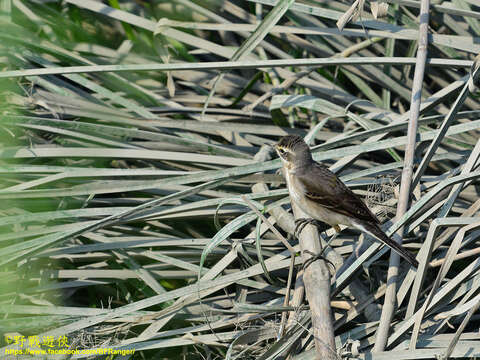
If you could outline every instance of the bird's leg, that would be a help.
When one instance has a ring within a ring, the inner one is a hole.
[[[325,250],[331,243],[337,237],[341,230],[339,226],[337,225],[332,226],[335,230],[335,234],[330,238],[326,244],[318,254],[315,254],[307,250],[304,252],[307,253],[313,256],[304,262],[303,269],[305,270],[310,264],[319,259],[322,259],[329,264],[336,270],[335,265],[329,260],[324,257],[323,254]]]
[[[323,254],[323,253],[327,247],[331,244],[333,240],[335,240],[337,236],[338,236],[341,231],[341,229],[338,225],[334,225],[333,227],[335,231],[335,234],[328,240],[326,244],[323,248],[320,253],[320,255]]]

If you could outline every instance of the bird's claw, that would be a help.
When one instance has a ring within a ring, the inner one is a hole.
[[[325,261],[325,262],[333,267],[334,271],[336,271],[336,268],[334,264],[329,260],[325,257],[323,255],[324,249],[322,249],[319,254],[314,254],[314,253],[308,250],[306,250],[303,252],[312,256],[306,260],[303,265],[303,270],[306,270],[307,267],[317,260],[321,259]]]
[[[324,224],[312,218],[300,218],[295,220],[295,226],[294,235],[297,239],[303,230],[306,225],[311,224],[312,224],[322,229],[323,225]]]

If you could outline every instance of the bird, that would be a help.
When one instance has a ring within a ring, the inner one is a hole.
[[[334,228],[336,232],[340,232],[339,224],[353,227],[374,237],[395,251],[414,267],[418,269],[418,263],[414,255],[387,236],[380,226],[379,220],[369,209],[362,199],[346,186],[339,178],[324,165],[313,160],[310,149],[301,136],[295,135],[288,135],[281,138],[274,147],[282,162],[284,175],[286,180],[291,202],[295,203],[311,219],[299,219],[300,223],[320,221]]]

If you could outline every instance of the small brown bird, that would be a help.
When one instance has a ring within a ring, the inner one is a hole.
[[[354,193],[333,173],[325,166],[313,160],[309,147],[300,136],[288,135],[280,139],[275,148],[282,161],[285,176],[291,200],[313,219],[318,220],[331,226],[338,232],[340,231],[339,224],[350,226],[354,227],[376,238],[388,246],[409,262],[414,267],[418,268],[418,262],[412,254],[387,236],[379,226],[379,221],[360,198]]]

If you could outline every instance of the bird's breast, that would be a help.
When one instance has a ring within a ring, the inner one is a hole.
[[[287,186],[290,196],[294,202],[295,201],[301,208],[301,203],[304,201],[305,197],[304,192],[305,194],[305,190],[303,186],[300,182],[296,180],[295,175],[293,170],[285,169]]]
[[[305,196],[305,189],[303,185],[296,177],[294,171],[285,168],[285,176],[291,200],[293,202],[306,214],[311,217],[333,226],[339,224],[351,225],[350,219],[344,215],[333,211],[323,206],[318,202],[310,199]]]

